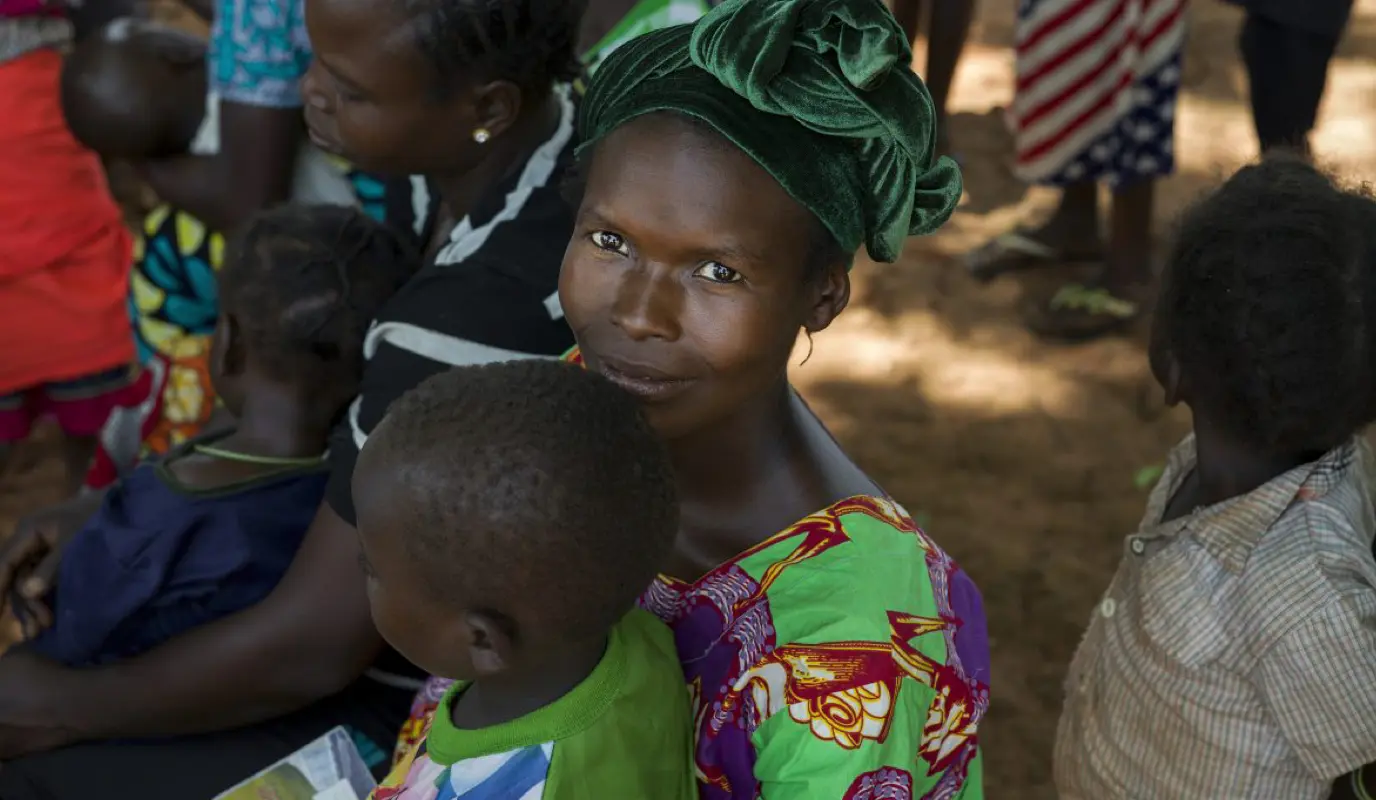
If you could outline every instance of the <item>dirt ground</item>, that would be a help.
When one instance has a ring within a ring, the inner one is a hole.
[[[832,329],[817,337],[813,355],[795,379],[859,462],[914,513],[982,586],[986,602],[994,661],[993,706],[983,733],[991,797],[1051,798],[1050,749],[1061,696],[1061,678],[1092,607],[1110,578],[1124,537],[1139,520],[1145,493],[1132,481],[1139,468],[1157,463],[1188,426],[1186,418],[1164,409],[1146,368],[1142,334],[1073,348],[1048,347],[1018,327],[1019,304],[1065,274],[1004,279],[983,287],[967,279],[953,257],[1015,222],[1048,209],[1052,196],[1022,187],[1009,172],[1010,144],[1000,116],[1012,89],[1011,35],[1015,0],[984,0],[953,94],[952,138],[965,166],[967,193],[960,214],[939,234],[916,244],[901,264],[885,268],[857,264],[853,305]],[[1198,0],[1190,8],[1191,31],[1177,132],[1180,172],[1161,187],[1160,228],[1164,236],[1174,211],[1253,156],[1255,146],[1245,103],[1245,78],[1234,47],[1239,15],[1216,0]],[[1376,177],[1376,0],[1358,0],[1353,25],[1333,69],[1315,150],[1332,169],[1354,181]],[[57,498],[59,472],[49,435],[27,447],[0,481],[0,533],[18,516]]]

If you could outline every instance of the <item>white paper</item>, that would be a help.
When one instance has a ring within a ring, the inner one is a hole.
[[[296,752],[216,797],[215,800],[258,800],[268,792],[279,800],[362,800],[377,786],[347,731],[342,727],[337,727]]]

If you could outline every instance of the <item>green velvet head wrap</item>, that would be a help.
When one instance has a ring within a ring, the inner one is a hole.
[[[659,111],[677,112],[703,121],[754,159],[796,200],[815,214],[847,252],[855,252],[863,242],[874,261],[893,262],[900,255],[905,237],[932,232],[950,217],[962,192],[960,172],[950,158],[935,158],[934,106],[926,87],[910,69],[911,47],[890,12],[877,0],[728,0],[691,25],[673,27],[646,34],[620,47],[599,67],[585,95],[579,124],[584,149],[635,117]]]

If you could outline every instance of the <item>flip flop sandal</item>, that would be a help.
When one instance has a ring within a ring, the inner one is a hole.
[[[1142,467],[1135,472],[1133,482],[1136,489],[1145,491],[1152,488],[1160,479],[1164,473],[1164,465],[1157,464]]]
[[[1131,325],[1141,314],[1142,308],[1139,303],[1116,295],[1103,287],[1088,287],[1081,284],[1073,283],[1061,287],[1048,301],[1034,308],[1027,318],[1028,329],[1042,337],[1069,342],[1086,341],[1119,331]]]
[[[1034,238],[1027,232],[1016,230],[1000,234],[984,245],[968,253],[964,258],[964,264],[972,278],[983,283],[1005,273],[1081,260],[1097,260],[1101,255],[1097,253],[1071,254]]]

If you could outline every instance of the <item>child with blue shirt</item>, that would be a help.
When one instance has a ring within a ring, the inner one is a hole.
[[[336,206],[290,206],[257,214],[229,247],[219,284],[221,307],[211,349],[211,372],[215,389],[238,423],[230,431],[203,436],[136,470],[109,491],[97,513],[62,548],[51,605],[10,598],[32,639],[27,647],[69,665],[95,665],[134,656],[192,628],[248,607],[267,595],[285,572],[319,506],[328,477],[323,458],[328,434],[356,392],[363,365],[363,339],[376,310],[412,275],[418,259],[406,241],[359,210]]]

